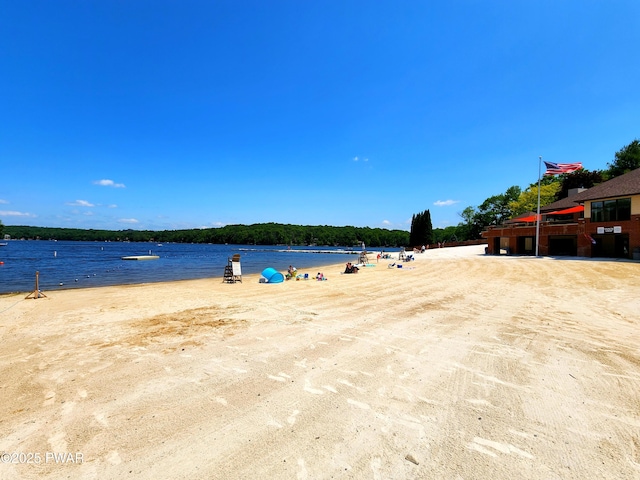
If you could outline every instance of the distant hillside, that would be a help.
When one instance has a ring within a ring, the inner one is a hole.
[[[335,245],[348,246],[359,245],[363,242],[369,247],[396,247],[409,245],[409,232],[401,230],[390,230],[379,228],[345,226],[341,227],[329,226],[307,226],[272,223],[247,225],[228,225],[220,228],[154,231],[148,230],[107,230],[18,226],[4,226],[4,233],[10,235],[12,239],[26,239],[90,241],[123,241],[192,243],[278,245]]]

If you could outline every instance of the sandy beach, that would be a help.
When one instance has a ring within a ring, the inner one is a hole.
[[[429,250],[401,268],[387,268],[387,259],[354,275],[343,275],[344,263],[322,269],[328,281],[293,281],[272,285],[258,283],[259,275],[245,275],[241,284],[223,284],[220,278],[178,282],[46,292],[47,298],[25,300],[25,294],[0,296],[0,453],[0,479],[330,479],[623,479],[640,478],[640,264],[631,261],[485,256],[483,245]]]

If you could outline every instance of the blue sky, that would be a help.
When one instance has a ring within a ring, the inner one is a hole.
[[[429,208],[435,228],[460,223],[459,212],[515,185],[525,187],[538,180],[538,157],[555,162],[582,162],[587,169],[605,168],[618,150],[640,136],[640,28],[640,2],[572,0],[399,2],[365,1],[115,1],[28,1],[0,0],[0,220],[6,225],[123,229],[174,229],[271,222],[311,225],[348,225],[408,229],[411,215]]]

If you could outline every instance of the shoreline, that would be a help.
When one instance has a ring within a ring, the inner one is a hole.
[[[271,247],[257,249],[234,246],[206,245],[172,245],[159,248],[153,262],[126,262],[123,258],[137,258],[145,252],[140,248],[103,247],[92,242],[58,242],[54,248],[45,242],[29,242],[30,247],[10,249],[4,257],[5,263],[2,267],[3,286],[0,294],[33,291],[35,283],[35,273],[39,272],[39,286],[42,291],[53,291],[102,286],[110,286],[217,277],[222,277],[229,258],[240,251],[243,273],[260,273],[268,267],[285,273],[289,264],[305,269],[321,267],[342,261],[341,255],[327,254],[333,250],[304,249],[289,251]],[[342,257],[354,258],[355,252],[340,250]],[[314,255],[299,255],[308,251]],[[152,252],[144,253],[145,259]]]
[[[223,274],[213,276],[197,278],[152,281],[131,283],[121,283],[109,285],[84,286],[84,285],[73,286],[71,285],[67,288],[62,287],[51,289],[46,289],[40,288],[41,293],[54,292],[66,292],[83,290],[128,287],[150,285],[162,285],[176,283],[190,282],[213,281],[217,280],[222,284],[227,283],[223,281]],[[312,271],[321,271],[328,268],[344,269],[344,262],[340,263],[335,263],[319,265],[317,264],[311,267],[303,267],[297,270],[308,270],[308,272],[300,272],[311,274]],[[257,282],[261,277],[261,273],[250,273],[246,274],[242,273],[243,281],[234,283],[244,283],[245,279]],[[4,296],[27,295],[30,291],[0,292],[0,299]],[[285,276],[287,269],[277,270]]]

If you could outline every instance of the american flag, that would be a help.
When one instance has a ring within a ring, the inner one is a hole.
[[[544,175],[556,175],[566,173],[570,173],[583,168],[582,163],[580,162],[564,164],[566,163],[556,163],[544,161],[547,169]]]

